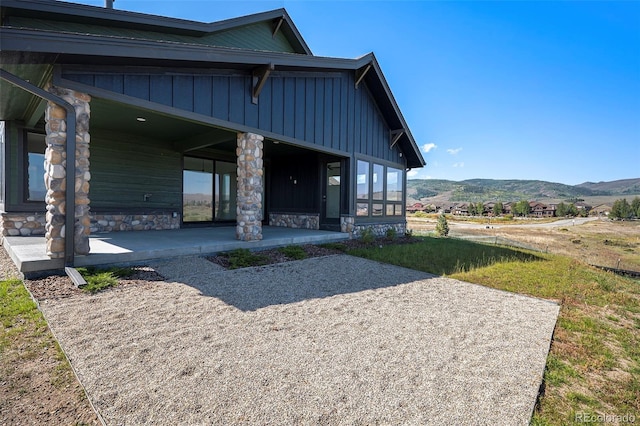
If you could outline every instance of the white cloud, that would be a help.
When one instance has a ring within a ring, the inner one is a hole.
[[[456,162],[458,163],[454,163],[453,166],[455,168],[463,168],[464,166],[464,162]]]
[[[428,153],[432,150],[437,148],[437,145],[433,143],[428,143],[424,145],[423,144],[422,149],[424,153]]]
[[[407,177],[409,178],[417,176],[419,172],[419,170],[415,169],[413,169],[407,172]]]
[[[464,149],[461,147],[458,148],[452,149],[447,149],[447,152],[452,155],[456,155],[457,154]]]

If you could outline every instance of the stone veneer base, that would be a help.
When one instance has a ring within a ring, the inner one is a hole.
[[[180,229],[181,223],[181,218],[179,214],[175,219],[171,213],[129,214],[104,214],[90,212],[90,233],[98,233],[126,231],[161,230]],[[46,231],[45,227],[46,217],[46,213],[8,213],[0,213],[0,234],[3,236],[36,236],[45,235]]]
[[[286,213],[269,213],[269,225],[271,226],[293,228],[319,230],[319,214]]]
[[[364,230],[371,229],[373,233],[376,237],[381,237],[386,236],[387,231],[390,229],[394,229],[397,235],[405,235],[406,231],[406,222],[384,223],[356,224],[354,216],[341,216],[341,232],[349,233],[351,238],[359,238]]]

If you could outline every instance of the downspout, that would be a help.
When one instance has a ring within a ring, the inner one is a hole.
[[[74,240],[75,234],[75,162],[76,140],[76,112],[74,106],[63,99],[0,68],[0,79],[4,80],[14,85],[43,99],[53,102],[62,107],[66,110],[66,185],[65,202],[66,206],[65,211],[65,266],[74,266],[75,252]]]

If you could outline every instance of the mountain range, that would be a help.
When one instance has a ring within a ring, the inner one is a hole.
[[[583,200],[594,205],[600,203],[611,202],[619,198],[626,198],[631,199],[635,196],[640,196],[640,178],[603,182],[587,182],[577,185],[573,185],[537,180],[512,180],[472,179],[460,181],[429,179],[416,179],[407,181],[407,204],[412,204],[419,201],[426,202],[477,202],[500,201],[504,202],[524,200],[531,200],[551,202]]]

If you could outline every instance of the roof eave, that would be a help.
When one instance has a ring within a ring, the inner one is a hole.
[[[256,51],[170,42],[165,42],[81,34],[36,30],[0,27],[4,53],[17,52],[90,56],[117,57],[207,63],[262,65],[271,63],[275,66],[293,69],[302,69],[355,71],[371,63],[374,73],[368,72],[367,79],[376,78],[369,83],[377,83],[384,90],[382,98],[378,97],[378,102],[386,102],[393,112],[393,119],[399,122],[404,133],[399,141],[407,158],[407,167],[413,168],[425,166],[424,160],[375,57],[372,53],[357,59],[330,58],[287,53]]]
[[[133,26],[155,31],[165,31],[169,30],[175,33],[194,36],[201,36],[206,34],[224,31],[242,26],[280,18],[284,19],[284,25],[281,29],[291,43],[297,53],[301,54],[312,55],[312,52],[288,14],[284,8],[208,23],[121,10],[71,3],[46,0],[2,0],[2,9],[17,11],[27,11],[31,17],[44,17],[49,19],[53,16],[65,16],[77,21],[84,21],[89,20],[106,25],[122,27]]]

